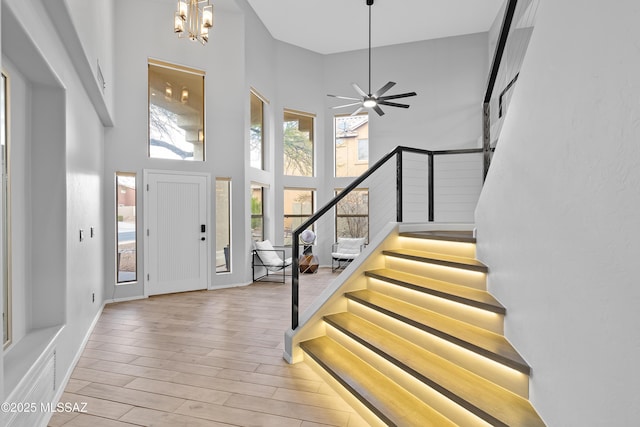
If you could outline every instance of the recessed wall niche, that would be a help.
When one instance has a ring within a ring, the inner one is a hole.
[[[62,329],[66,318],[67,234],[66,212],[67,206],[66,169],[66,90],[8,8],[2,12],[2,67],[9,77],[8,100],[9,124],[11,199],[11,217],[21,221],[14,221],[9,246],[11,253],[12,295],[11,304],[13,339],[4,356],[4,396],[8,399],[15,390],[18,383],[37,362],[39,357],[54,351],[56,338]]]

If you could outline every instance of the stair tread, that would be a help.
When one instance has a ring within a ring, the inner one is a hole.
[[[420,307],[370,290],[360,290],[346,293],[346,297],[434,335],[517,370],[526,374],[530,374],[530,368],[526,362],[517,352],[504,336],[489,331],[464,322],[453,319]]]
[[[494,425],[515,425],[525,427],[543,426],[544,424],[529,401],[418,346],[374,324],[351,313],[346,312],[325,316],[325,321],[418,379],[479,417]]]
[[[425,262],[428,262],[437,264],[483,272],[487,272],[488,268],[482,263],[473,258],[450,255],[446,254],[429,252],[410,249],[392,249],[381,252],[385,255]]]
[[[318,338],[300,343],[301,348],[379,417],[387,424],[391,425],[450,426],[456,425],[447,419],[403,388],[327,336]]]
[[[485,291],[433,279],[426,277],[390,269],[378,269],[364,272],[366,276],[371,277],[391,283],[409,288],[465,304],[484,309],[503,315],[506,311],[503,305],[498,302],[492,295]]]
[[[423,231],[405,232],[401,232],[399,236],[425,239],[470,243],[476,243],[476,239],[473,235],[473,231],[464,231],[442,230],[435,230],[431,231]]]

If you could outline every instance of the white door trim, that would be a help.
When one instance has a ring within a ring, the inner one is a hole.
[[[212,262],[211,253],[211,246],[212,241],[211,236],[212,231],[211,208],[211,174],[202,172],[193,172],[169,170],[143,169],[143,218],[144,262],[144,275],[142,279],[143,287],[143,294],[145,298],[149,298],[149,293],[148,280],[150,268],[150,261],[149,257],[150,253],[149,242],[147,231],[149,227],[149,204],[147,186],[149,182],[149,175],[155,174],[187,176],[202,177],[206,178],[206,213],[207,223],[206,238],[209,243],[207,246],[207,284],[206,288],[211,290],[211,283],[212,271],[211,266]]]

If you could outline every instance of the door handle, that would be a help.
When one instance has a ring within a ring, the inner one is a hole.
[[[201,241],[205,241],[206,238],[205,237],[201,237]]]

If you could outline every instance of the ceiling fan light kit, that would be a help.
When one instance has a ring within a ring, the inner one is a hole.
[[[358,101],[330,108],[335,109],[344,108],[348,107],[359,106],[351,115],[357,115],[364,109],[372,109],[380,116],[384,115],[384,111],[379,107],[382,105],[403,108],[409,108],[408,104],[389,102],[391,100],[409,97],[418,95],[414,92],[410,92],[394,95],[382,96],[397,83],[390,81],[374,93],[371,92],[371,7],[374,3],[374,0],[366,0],[366,4],[369,8],[369,37],[368,52],[369,78],[368,93],[361,89],[356,83],[352,83],[353,87],[360,97],[360,98],[340,96],[328,94],[328,96],[340,99],[352,101]]]

